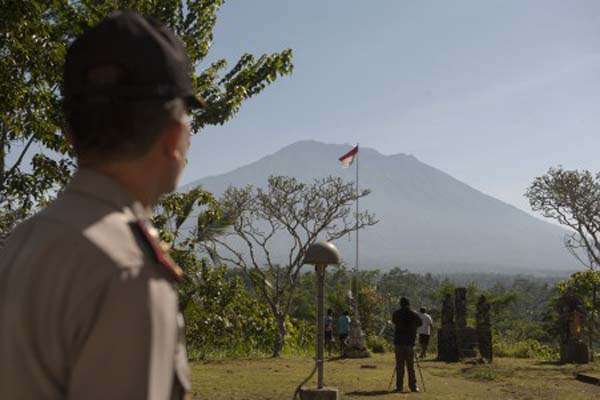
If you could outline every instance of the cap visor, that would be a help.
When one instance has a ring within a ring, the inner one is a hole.
[[[201,96],[197,95],[190,95],[185,98],[186,103],[189,108],[192,109],[196,109],[200,108],[203,109],[207,108],[208,104],[206,102]]]

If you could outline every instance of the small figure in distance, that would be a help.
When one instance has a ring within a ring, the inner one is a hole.
[[[403,392],[404,369],[405,365],[408,372],[408,381],[409,387],[412,392],[419,392],[417,385],[414,364],[414,347],[416,338],[417,328],[422,324],[421,319],[417,313],[410,308],[410,301],[403,296],[400,300],[400,308],[393,313],[392,320],[395,326],[394,345],[395,343],[396,377],[396,392]]]
[[[178,309],[176,282],[182,279],[182,271],[163,250],[156,229],[150,224],[151,209],[161,195],[174,190],[184,167],[190,142],[189,109],[204,106],[204,102],[194,94],[187,56],[182,43],[169,29],[134,12],[115,12],[77,38],[67,51],[64,74],[64,110],[68,136],[77,158],[77,170],[70,183],[56,201],[15,229],[0,254],[0,399],[80,399],[95,400],[118,399],[182,399],[190,396],[190,379],[184,341],[183,319]]]
[[[417,332],[419,336],[419,343],[421,348],[420,357],[423,360],[426,356],[427,350],[431,335],[433,326],[433,321],[431,316],[427,312],[426,308],[421,307],[418,314],[421,319],[422,323]]]
[[[333,310],[330,308],[328,308],[324,323],[324,335],[325,343],[327,351],[329,357],[331,357],[331,351],[333,343],[333,335],[334,325]]]
[[[350,324],[351,320],[349,316],[349,313],[346,309],[338,319],[336,325],[336,333],[338,337],[340,344],[340,357],[344,357],[346,341],[348,337]]]

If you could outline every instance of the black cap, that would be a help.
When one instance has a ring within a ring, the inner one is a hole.
[[[206,102],[194,93],[191,78],[191,66],[182,42],[172,31],[151,18],[146,18],[134,12],[115,12],[76,39],[67,52],[64,73],[64,94],[66,107],[89,102],[100,102],[118,99],[133,100],[182,98],[190,108],[206,108]]]

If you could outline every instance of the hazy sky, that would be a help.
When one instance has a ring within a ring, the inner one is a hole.
[[[209,61],[225,57],[232,65],[243,52],[260,54],[290,47],[294,50],[294,74],[280,80],[257,97],[247,102],[238,116],[226,126],[207,129],[193,139],[192,153],[183,183],[208,175],[227,172],[299,140],[312,139],[333,143],[360,143],[386,154],[408,153],[491,195],[529,211],[527,202],[522,195],[534,176],[542,174],[552,165],[600,170],[600,30],[600,1],[525,0],[505,1],[440,1],[408,0],[371,1],[337,0],[272,0],[230,1],[220,11]]]

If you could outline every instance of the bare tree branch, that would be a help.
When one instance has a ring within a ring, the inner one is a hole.
[[[216,252],[231,253],[220,258],[240,267],[248,277],[256,292],[271,307],[279,327],[279,340],[273,353],[277,355],[284,343],[285,333],[285,318],[289,314],[291,305],[294,298],[305,254],[309,246],[320,238],[331,240],[338,239],[357,229],[361,229],[378,223],[373,215],[367,212],[363,212],[355,216],[355,221],[351,220],[352,206],[357,199],[369,195],[368,189],[356,194],[354,183],[345,183],[341,178],[329,177],[315,180],[309,184],[300,182],[293,178],[280,176],[273,176],[268,179],[268,185],[265,189],[249,187],[227,189],[220,200],[220,204],[227,214],[235,216],[232,235],[214,239]],[[282,245],[278,239],[287,237],[291,239],[285,258],[278,260],[273,257],[275,248]],[[243,250],[233,247],[232,242],[242,246]],[[242,262],[244,255],[249,258],[250,263]],[[269,287],[269,278],[275,282],[274,287]],[[287,263],[280,266],[279,262]]]
[[[545,175],[536,178],[527,191],[525,195],[528,199],[533,210],[541,212],[545,217],[553,219],[573,231],[565,239],[565,244],[570,253],[580,262],[588,267],[593,268],[600,266],[600,173],[595,176],[588,171],[564,170],[560,167],[550,168]],[[582,251],[587,258],[587,263],[582,257]]]

